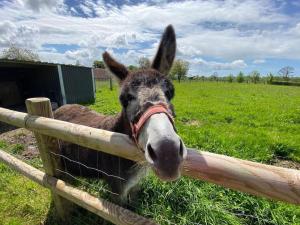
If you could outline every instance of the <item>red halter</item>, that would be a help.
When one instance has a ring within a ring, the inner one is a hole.
[[[132,131],[132,136],[137,146],[141,149],[138,143],[138,137],[140,133],[140,132],[144,125],[151,116],[158,113],[165,113],[168,117],[174,128],[174,120],[172,115],[170,114],[166,105],[162,103],[160,103],[150,107],[144,112],[140,118],[137,123],[130,123]]]

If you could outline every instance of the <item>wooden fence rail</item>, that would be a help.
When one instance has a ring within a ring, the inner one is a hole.
[[[97,198],[85,192],[75,188],[61,180],[54,177],[50,176],[39,170],[17,159],[4,151],[0,150],[0,162],[4,163],[13,169],[21,173],[26,177],[43,186],[49,188],[53,192],[58,195],[90,211],[115,224],[120,225],[130,225],[137,224],[152,225],[157,224],[139,215],[105,200],[100,198]]]
[[[202,151],[197,151],[189,149],[187,158],[182,169],[182,173],[193,178],[204,180],[230,188],[255,195],[283,201],[295,204],[300,204],[300,171],[267,165],[234,158]],[[38,133],[46,135],[74,143],[83,146],[136,161],[144,160],[144,156],[136,147],[129,137],[123,134],[111,132],[103,130],[42,117],[32,116],[27,114],[6,109],[0,107],[0,121],[2,121],[19,127],[23,127]]]

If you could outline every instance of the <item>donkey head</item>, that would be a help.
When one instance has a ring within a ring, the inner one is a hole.
[[[129,72],[126,67],[115,60],[106,52],[103,55],[104,62],[110,71],[116,76],[120,83],[121,91],[119,98],[128,121],[132,127],[132,136],[136,143],[144,152],[147,162],[151,165],[157,176],[164,180],[176,180],[180,175],[180,168],[182,163],[186,156],[186,149],[181,139],[177,134],[171,117],[175,115],[171,101],[174,96],[174,86],[168,78],[168,73],[171,68],[175,56],[176,48],[176,39],[173,27],[170,24],[165,30],[160,43],[158,50],[150,68],[133,72]]]

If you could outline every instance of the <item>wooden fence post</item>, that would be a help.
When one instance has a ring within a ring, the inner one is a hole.
[[[109,82],[110,90],[113,90],[113,84],[112,77],[110,75]]]
[[[49,136],[44,135],[34,132],[35,138],[36,138],[39,151],[43,164],[44,169],[46,174],[59,178],[61,176],[57,170],[58,169],[62,170],[62,166],[58,157],[57,160],[53,154],[52,156],[50,152],[59,153],[59,143],[57,139]],[[51,118],[53,118],[53,114],[51,104],[49,98],[31,98],[26,100],[26,107],[29,115],[41,116]],[[52,197],[55,208],[58,215],[60,219],[67,223],[70,218],[70,214],[74,205],[68,200],[63,198],[52,191]]]

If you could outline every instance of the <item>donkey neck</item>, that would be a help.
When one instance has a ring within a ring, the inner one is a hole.
[[[131,131],[130,123],[123,109],[122,112],[115,116],[115,123],[113,127],[112,126],[112,131],[122,133],[131,136],[132,132]]]

